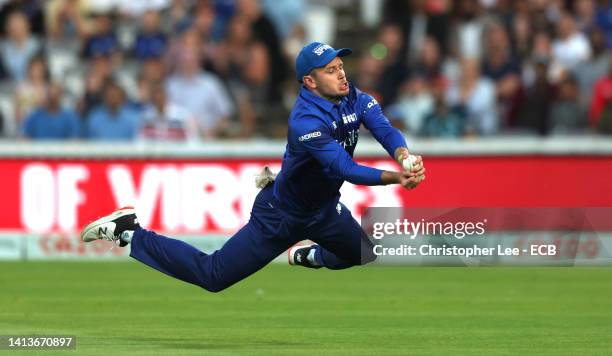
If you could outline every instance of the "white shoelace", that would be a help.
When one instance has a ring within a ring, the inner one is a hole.
[[[101,235],[102,239],[107,241],[112,242],[112,245],[108,251],[110,251],[114,249],[117,246],[119,238],[114,236],[115,235],[109,235],[105,233],[102,233]]]

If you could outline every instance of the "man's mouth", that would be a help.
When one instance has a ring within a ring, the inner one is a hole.
[[[343,90],[343,91],[348,89],[348,82],[344,82],[340,85],[340,89]]]

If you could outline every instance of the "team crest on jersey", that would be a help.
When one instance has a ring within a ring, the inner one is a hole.
[[[357,121],[357,115],[354,113],[352,113],[348,115],[344,115],[343,113],[342,117],[344,124],[352,123]]]
[[[332,47],[326,44],[322,44],[318,46],[313,50],[313,54],[314,53],[318,56],[322,55],[327,49],[331,49]]]

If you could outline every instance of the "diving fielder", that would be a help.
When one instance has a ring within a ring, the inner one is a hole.
[[[423,162],[418,156],[411,169],[398,172],[384,171],[354,163],[352,158],[358,138],[359,127],[363,124],[398,163],[410,157],[403,135],[389,123],[375,99],[351,85],[346,78],[341,57],[351,54],[351,50],[347,48],[336,50],[325,43],[313,42],[304,47],[296,57],[296,75],[302,86],[288,122],[288,140],[280,171],[275,178],[267,169],[259,179],[260,190],[254,202],[249,222],[224,244],[222,248],[209,255],[184,242],[159,235],[139,227],[134,208],[122,208],[89,224],[80,234],[84,242],[102,239],[111,241],[122,247],[131,244],[130,256],[170,276],[199,286],[211,292],[219,292],[259,270],[288,248],[289,264],[315,268],[342,269],[371,262],[375,259],[372,249],[373,245],[351,213],[339,200],[339,190],[344,181],[362,185],[381,185],[398,184],[407,189],[412,189],[425,179]],[[306,238],[317,244],[308,246],[293,246]]]

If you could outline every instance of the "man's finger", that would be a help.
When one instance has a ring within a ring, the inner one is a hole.
[[[421,162],[417,164],[413,164],[411,170],[411,171],[415,171],[420,170],[423,166],[422,162]]]
[[[425,169],[424,167],[421,167],[421,169],[417,171],[413,170],[409,172],[408,171],[408,176],[411,177],[420,176],[424,174],[426,170]]]

